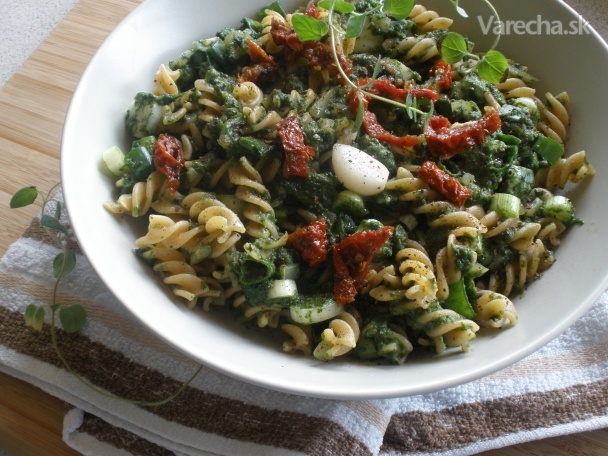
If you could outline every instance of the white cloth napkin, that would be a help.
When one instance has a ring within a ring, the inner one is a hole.
[[[51,346],[48,325],[37,335],[25,328],[23,314],[28,304],[48,304],[53,283],[51,263],[59,252],[36,218],[21,238],[12,245],[0,261],[0,370],[29,382],[75,406],[65,417],[64,441],[83,454],[276,455],[302,454],[321,455],[395,455],[470,454],[541,438],[608,427],[608,334],[604,328],[608,317],[608,292],[603,294],[591,310],[560,337],[522,361],[502,371],[470,383],[431,394],[385,400],[363,401],[332,401],[288,395],[241,382],[204,368],[189,386],[173,401],[158,407],[142,407],[106,397],[84,385],[63,367]],[[73,240],[72,247],[77,253],[77,268],[62,281],[58,300],[63,304],[81,303],[89,313],[84,331],[76,337],[59,332],[59,346],[73,369],[100,389],[131,399],[160,400],[178,389],[197,369],[197,364],[177,352],[136,321],[99,280]]]

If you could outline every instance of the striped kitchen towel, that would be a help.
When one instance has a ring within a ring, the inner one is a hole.
[[[63,304],[79,303],[85,306],[88,317],[85,329],[76,336],[58,332],[58,346],[73,370],[101,391],[93,391],[65,369],[51,345],[48,322],[37,335],[25,328],[23,314],[28,304],[48,304],[53,282],[51,263],[59,250],[36,218],[20,239],[13,244],[0,261],[0,370],[29,382],[75,406],[64,418],[64,441],[84,454],[183,455],[296,455],[394,455],[469,454],[551,436],[608,427],[608,333],[604,328],[608,317],[608,293],[604,293],[588,313],[557,339],[527,358],[502,371],[470,383],[432,394],[384,400],[354,401],[313,399],[280,393],[237,381],[205,367],[175,399],[158,407],[144,407],[106,397],[102,392],[142,401],[157,401],[175,392],[198,368],[197,364],[168,346],[132,317],[100,281],[72,239],[71,247],[77,254],[76,268],[62,283],[57,300]]]

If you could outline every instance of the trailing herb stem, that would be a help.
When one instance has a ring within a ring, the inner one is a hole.
[[[491,51],[495,50],[498,46],[499,42],[501,38],[502,32],[501,20],[498,12],[490,0],[482,0],[490,9],[492,13],[496,20],[496,23],[499,24],[499,29],[495,36],[494,41],[491,47],[490,46],[490,51]]]
[[[340,63],[337,50],[335,33],[336,33],[335,27],[333,24],[333,17],[335,2],[335,0],[332,0],[328,12],[328,23],[330,24],[329,31],[330,45],[331,45],[334,62],[343,80],[354,89],[358,92],[369,98],[389,104],[406,110],[406,111],[425,116],[429,114],[417,108],[412,107],[394,100],[371,93],[363,89],[355,84],[344,71]]]
[[[107,392],[97,387],[85,379],[73,369],[67,360],[63,355],[58,345],[55,322],[56,312],[59,306],[55,304],[51,307],[51,318],[50,329],[52,345],[58,357],[67,371],[77,379],[81,383],[99,395],[112,399],[118,400],[122,402],[145,407],[157,407],[169,402],[175,398],[184,391],[199,373],[202,368],[201,364],[191,377],[185,382],[173,393],[167,397],[158,401],[144,401],[124,398]],[[53,302],[55,302],[55,293],[53,297]],[[59,278],[56,282],[58,284]]]

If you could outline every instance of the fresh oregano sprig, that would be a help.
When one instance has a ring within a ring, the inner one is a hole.
[[[60,183],[57,183],[46,193],[41,192],[34,186],[27,186],[17,191],[10,200],[9,206],[14,209],[28,206],[34,203],[39,195],[42,199],[42,205],[40,222],[50,236],[61,245],[62,251],[54,257],[52,265],[53,275],[55,279],[51,295],[50,312],[50,323],[51,343],[58,357],[67,371],[88,388],[105,397],[136,405],[150,407],[163,405],[178,396],[193,380],[203,367],[199,366],[195,373],[175,392],[160,401],[145,401],[128,399],[105,392],[94,385],[75,372],[59,348],[57,338],[56,318],[58,313],[61,326],[66,333],[72,334],[80,332],[86,324],[86,311],[81,304],[63,305],[58,302],[58,290],[61,280],[75,268],[76,258],[74,252],[69,249],[67,241],[68,231],[61,223],[62,203],[51,196]],[[46,314],[45,307],[31,304],[26,307],[24,317],[26,326],[33,332],[41,332]]]
[[[467,71],[477,71],[480,77],[488,82],[495,84],[500,82],[505,72],[508,68],[509,64],[505,56],[498,51],[493,49],[488,51],[482,58],[474,54],[468,52],[466,41],[462,35],[454,32],[449,32],[442,41],[440,46],[442,58],[449,64],[453,65],[461,61],[467,56],[476,63]]]
[[[371,82],[366,86],[361,87],[354,83],[345,73],[340,63],[336,45],[336,33],[344,33],[345,39],[356,38],[362,33],[367,15],[381,9],[399,20],[409,17],[415,5],[415,0],[383,0],[378,7],[363,13],[357,13],[354,6],[350,3],[343,0],[322,0],[317,4],[328,11],[327,22],[305,15],[292,15],[292,23],[295,32],[302,41],[311,41],[320,40],[329,33],[330,43],[332,50],[335,64],[343,80],[360,94],[372,99],[396,106],[405,110],[409,118],[416,120],[419,114],[427,120],[432,116],[433,110],[426,112],[418,108],[416,99],[409,97],[405,100],[405,104],[382,96],[371,93],[366,90],[377,76],[376,70]],[[508,63],[503,54],[495,50],[501,35],[497,35],[491,49],[481,58],[468,52],[466,42],[463,36],[453,32],[448,34],[441,44],[440,51],[444,60],[451,65],[460,62],[464,57],[468,56],[477,62],[469,71],[476,70],[480,77],[491,83],[498,83],[508,68]],[[345,31],[338,28],[334,22],[333,17],[336,11],[345,15],[349,15]],[[355,120],[355,130],[359,130],[363,119],[364,109],[363,102],[360,97],[357,114]],[[462,17],[468,17],[467,13],[459,4],[459,0],[449,0]],[[481,0],[491,8],[493,14],[500,24],[498,13],[489,0]]]
[[[62,203],[51,196],[59,184],[55,184],[47,193],[40,192],[35,186],[24,187],[14,194],[9,204],[11,208],[20,208],[33,204],[39,195],[42,200],[42,205],[40,222],[50,236],[59,241],[63,251],[56,255],[53,261],[53,274],[55,279],[50,307],[51,313],[51,322],[53,325],[58,311],[59,319],[65,331],[69,333],[79,332],[84,326],[86,321],[86,312],[82,306],[78,304],[67,306],[62,305],[57,302],[57,290],[62,279],[74,269],[76,262],[75,254],[68,248],[66,240],[67,231],[60,221],[62,210]],[[46,313],[44,306],[38,306],[31,304],[26,308],[25,315],[26,326],[36,332],[41,330]]]
[[[353,5],[343,0],[323,0],[317,5],[329,11],[327,22],[305,15],[292,15],[292,23],[295,32],[302,41],[311,41],[320,40],[330,32],[330,39],[337,67],[340,71],[335,43],[335,32],[344,33],[345,39],[356,38],[362,33],[367,16],[380,9],[382,9],[398,20],[408,18],[415,5],[415,0],[384,0],[378,7],[363,13],[357,13]],[[465,39],[459,33],[450,32],[441,43],[440,50],[443,59],[450,64],[459,63],[466,55],[477,62],[469,71],[476,70],[482,79],[494,84],[499,82],[508,67],[508,63],[503,54],[495,50],[498,45],[501,35],[497,34],[491,48],[482,58],[468,52]],[[349,16],[345,31],[338,30],[333,21],[333,12],[338,12]],[[455,8],[458,14],[466,18],[468,14],[459,4],[459,0],[449,0]],[[374,96],[370,97],[408,109],[408,114],[411,109],[418,109],[411,106],[407,107],[383,97]],[[498,23],[500,23],[500,16],[490,0],[480,0],[489,6]],[[351,86],[355,85],[341,71],[341,75]],[[365,91],[355,87],[361,94]],[[417,114],[425,114],[418,110]],[[364,93],[369,97],[369,93]]]

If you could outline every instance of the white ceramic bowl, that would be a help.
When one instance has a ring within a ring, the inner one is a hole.
[[[79,242],[97,273],[117,297],[142,322],[175,347],[209,367],[247,382],[286,392],[319,397],[360,399],[402,396],[435,391],[477,379],[512,364],[547,343],[579,318],[608,285],[607,250],[608,229],[607,200],[608,192],[605,114],[608,96],[605,76],[608,72],[608,49],[596,33],[562,36],[515,34],[503,37],[499,49],[508,56],[530,66],[530,71],[541,79],[538,93],[568,91],[572,100],[569,152],[585,149],[597,175],[570,192],[580,217],[587,223],[573,228],[557,251],[557,263],[539,280],[530,286],[523,299],[514,299],[520,316],[518,326],[473,340],[470,352],[411,359],[402,366],[374,366],[345,362],[324,363],[282,353],[279,341],[266,339],[266,331],[249,330],[218,312],[205,314],[189,310],[133,255],[134,240],[145,232],[146,222],[117,218],[106,212],[101,203],[114,199],[113,183],[98,171],[102,151],[116,143],[126,149],[130,143],[123,124],[125,109],[136,92],[150,90],[157,65],[176,58],[197,39],[209,37],[224,26],[237,26],[241,18],[257,11],[271,0],[147,0],[122,22],[100,48],[85,71],[73,97],[65,124],[61,154],[62,185],[69,214]],[[559,0],[497,0],[493,2],[504,19],[557,21],[567,24],[578,19],[576,13]],[[477,44],[476,50],[488,49],[492,37],[482,36],[478,14],[487,22],[490,13],[480,0],[461,1],[471,17],[467,20],[457,17],[448,0],[422,2],[427,6],[456,19],[452,29],[469,35]],[[291,0],[282,2],[288,11],[300,2]]]

